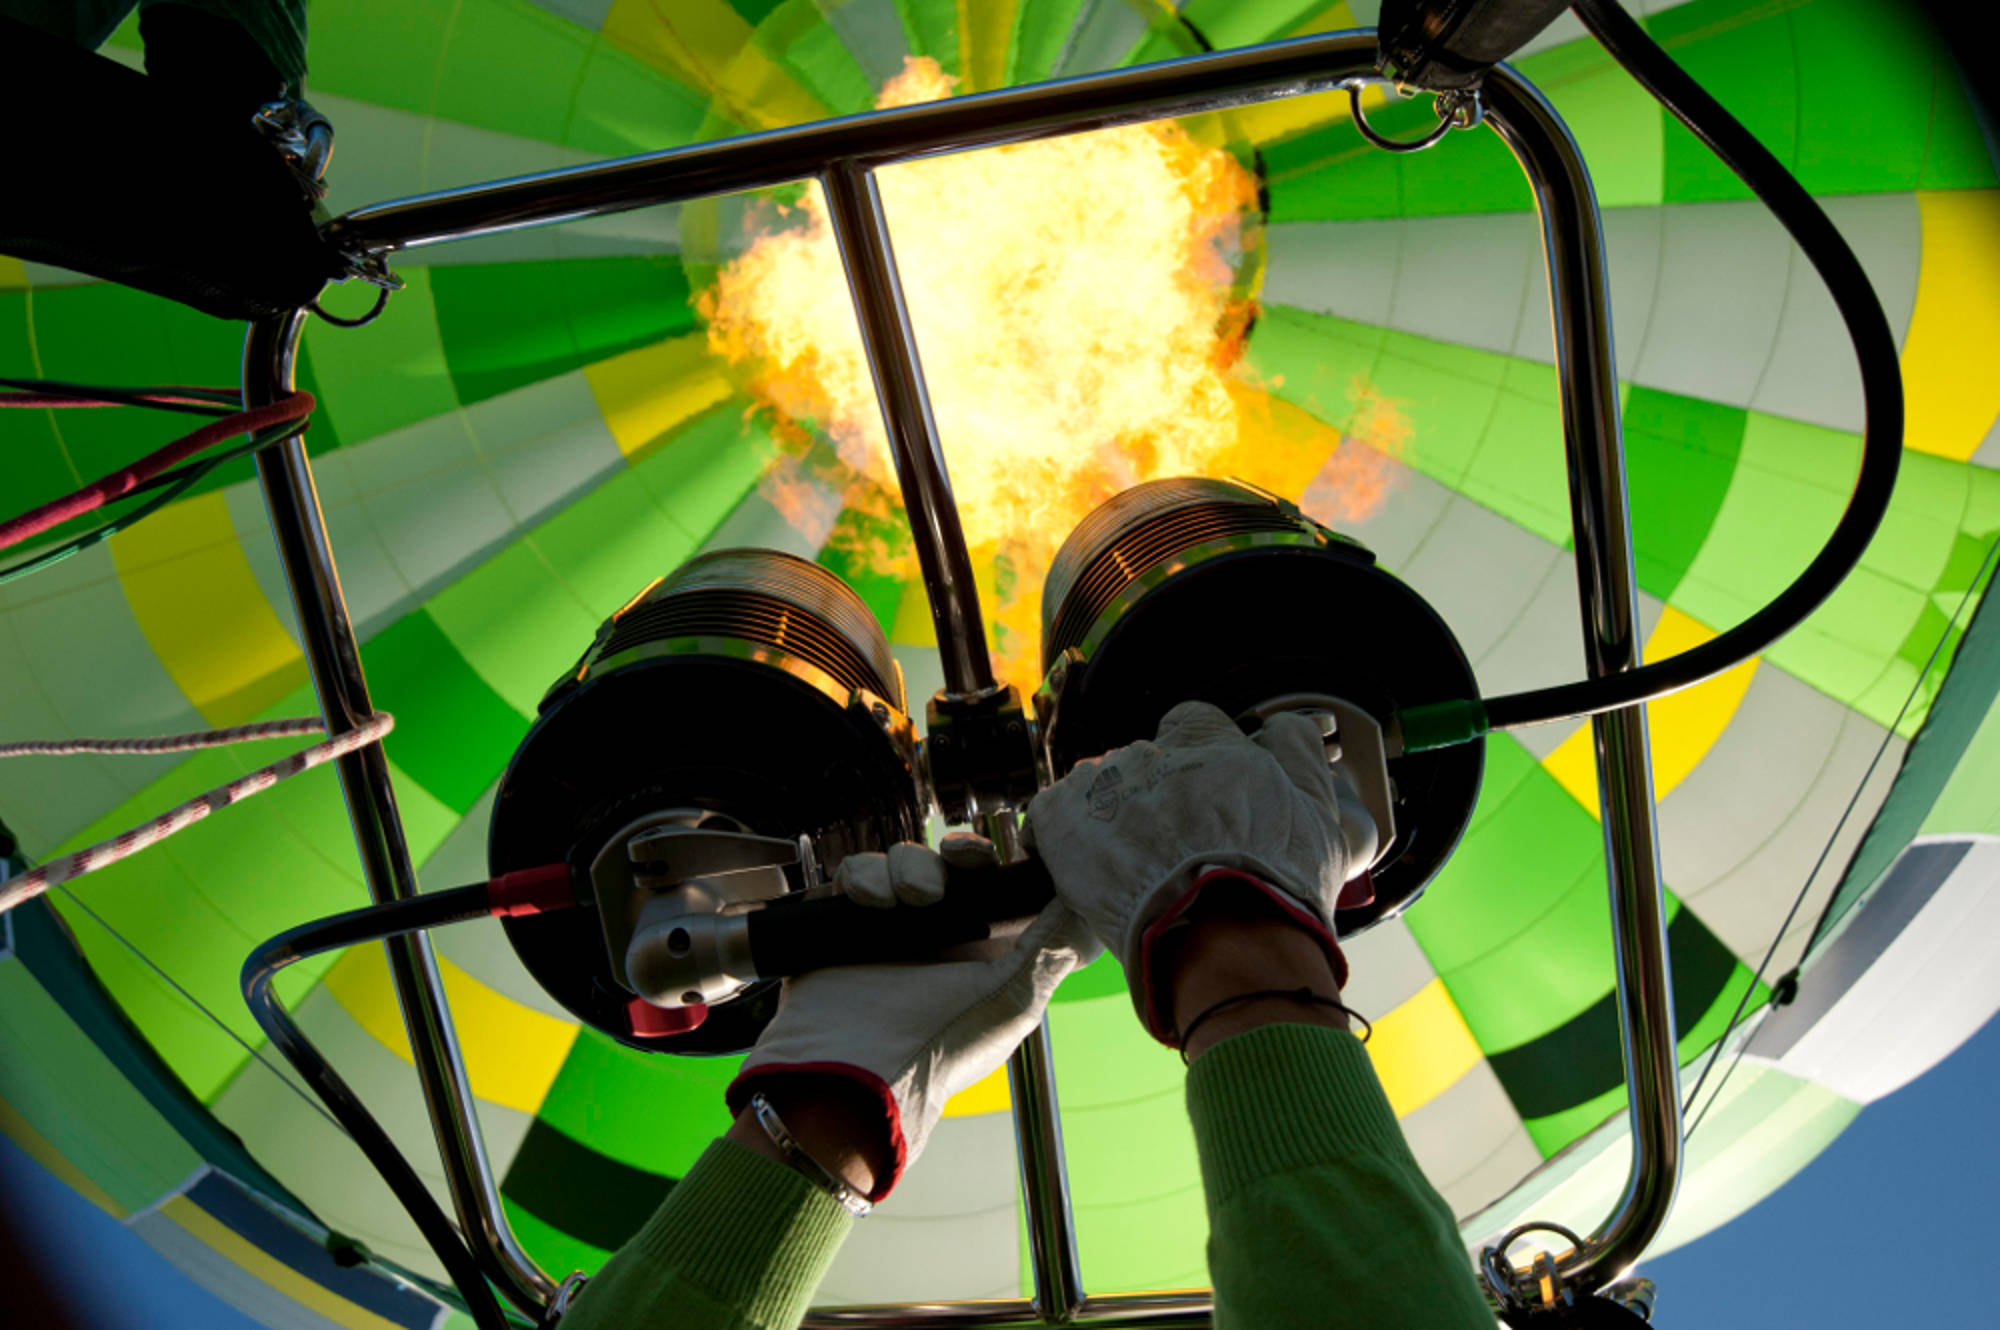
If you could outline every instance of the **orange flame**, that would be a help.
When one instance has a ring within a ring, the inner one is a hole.
[[[897,260],[963,524],[981,578],[1000,671],[1027,691],[1038,674],[1038,596],[1049,559],[1075,523],[1109,495],[1151,477],[1205,473],[1242,435],[1244,385],[1232,376],[1255,305],[1230,288],[1258,223],[1255,179],[1229,152],[1197,143],[1177,122],[1161,122],[928,159],[882,170],[879,184],[895,235]],[[764,493],[809,536],[825,533],[827,494],[875,519],[897,515],[893,465],[822,198],[815,185],[795,204],[754,214],[750,244],[697,299],[712,350],[747,373],[750,393],[778,418],[787,454],[765,482]],[[899,106],[950,96],[953,82],[931,58],[914,58],[881,90],[880,106]],[[863,560],[879,572],[908,572],[907,541],[890,537],[901,522],[858,522]],[[815,448],[813,428],[833,443],[837,463]]]

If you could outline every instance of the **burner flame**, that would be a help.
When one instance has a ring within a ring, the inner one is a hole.
[[[1257,307],[1239,277],[1257,254],[1261,226],[1255,177],[1226,149],[1198,141],[1181,122],[1165,121],[913,161],[878,173],[911,319],[1001,673],[1027,691],[1036,680],[1039,585],[1055,550],[1078,520],[1111,494],[1154,477],[1210,473],[1245,436],[1247,418],[1273,409],[1237,366]],[[821,193],[813,184],[794,203],[753,209],[749,244],[697,299],[711,349],[744,375],[750,395],[775,419],[784,452],[762,491],[811,540],[831,538],[871,571],[915,575],[886,438]],[[880,91],[879,106],[902,106],[951,96],[953,82],[931,58],[914,58]],[[1354,457],[1352,485],[1330,464],[1307,471],[1348,520],[1372,507],[1383,474]],[[1328,430],[1318,443],[1321,462],[1340,440]]]

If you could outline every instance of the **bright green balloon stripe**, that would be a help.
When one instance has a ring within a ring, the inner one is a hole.
[[[1513,738],[1499,734],[1487,740],[1488,766],[1476,822],[1406,922],[1450,991],[1479,1044],[1488,1050],[1514,1047],[1551,1031],[1599,999],[1615,984],[1601,830],[1597,821]]]
[[[586,1027],[580,1031],[537,1116],[602,1154],[648,1172],[677,1177],[685,1174],[710,1139],[727,1129],[731,1120],[722,1094],[741,1064],[741,1057],[670,1058],[625,1047]]]
[[[917,0],[895,0],[909,54],[935,59],[946,74],[956,77],[963,75],[958,23],[958,11],[955,5],[927,4]]]
[[[0,958],[0,1102],[0,1118],[16,1117],[126,1211],[141,1209],[184,1181],[200,1159],[34,977],[25,961],[17,957]]]
[[[1371,390],[1393,401],[1411,427],[1401,460],[1554,544],[1567,545],[1570,525],[1555,374],[1550,366],[1280,306],[1265,308],[1251,338],[1248,360],[1259,381],[1270,384],[1274,393],[1333,423],[1352,414],[1354,392]]]
[[[1184,1071],[1176,1055],[1144,1035],[1123,992],[1091,1000],[1057,1004],[1049,1014],[1081,1263],[1087,1287],[1110,1290],[1185,1286],[1187,1272],[1201,1270],[1206,1226],[1194,1145],[1183,1098]]]
[[[287,781],[263,794],[256,814],[229,809],[181,832],[173,841],[95,872],[72,890],[244,1040],[260,1045],[262,1035],[243,1005],[236,983],[243,959],[256,944],[293,924],[365,903],[337,784],[326,774]],[[88,916],[59,895],[53,898],[97,975],[141,1032],[199,1099],[209,1100],[225,1086],[248,1055]],[[249,770],[260,760],[222,752],[198,754],[85,830],[78,844],[109,836]],[[281,996],[295,1000],[332,964],[332,958],[314,958],[296,965],[279,986]]]
[[[1036,82],[1049,78],[1088,0],[1019,0],[1006,68],[1009,85]]]
[[[774,53],[787,70],[835,116],[871,109],[877,93],[874,82],[813,0],[786,0],[776,23],[759,28],[759,44],[781,44]]]
[[[1861,445],[1857,435],[1630,385],[1625,410],[1639,586],[1718,631],[1744,619],[1785,586],[1820,548],[1844,506]],[[1401,460],[1551,542],[1568,546],[1570,523],[1554,370],[1539,363],[1279,306],[1266,309],[1252,337],[1249,363],[1277,394],[1331,421],[1344,419],[1354,383],[1363,382],[1398,403],[1412,430]],[[1990,534],[2000,529],[2000,472],[1907,451],[1887,521],[1852,578],[1800,628],[1768,649],[1765,659],[1885,726],[1894,721],[1945,623],[1942,606],[1961,595]],[[1903,717],[1906,736],[1922,720],[1924,696]]]

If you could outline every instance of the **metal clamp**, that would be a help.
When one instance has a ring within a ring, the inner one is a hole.
[[[1553,1233],[1569,1241],[1571,1253],[1581,1253],[1585,1247],[1584,1240],[1567,1227],[1551,1222],[1529,1222],[1511,1229],[1493,1244],[1484,1249],[1481,1260],[1483,1278],[1489,1292],[1503,1307],[1517,1310],[1531,1307],[1552,1308],[1573,1301],[1573,1292],[1567,1287],[1557,1261],[1546,1252],[1536,1254],[1526,1278],[1507,1255],[1508,1250],[1523,1237],[1536,1232]]]

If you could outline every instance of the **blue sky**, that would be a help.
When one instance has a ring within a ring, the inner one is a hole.
[[[1990,1278],[2000,1240],[2000,1113],[2000,1021],[1989,1024],[1929,1074],[1863,1111],[1847,1131],[1802,1172],[1762,1204],[1703,1238],[1640,1267],[1661,1289],[1654,1324],[1666,1330],[1765,1330],[1771,1327],[1810,1327],[1814,1330],[1876,1330],[1914,1320],[1926,1326],[2000,1325]]]
[[[1824,1330],[1877,1330],[1918,1314],[1924,1324],[1963,1326],[1996,1323],[1991,1282],[1983,1277],[2000,1245],[2000,1115],[2000,1021],[1989,1025],[1925,1078],[1864,1111],[1846,1133],[1794,1180],[1745,1216],[1681,1250],[1643,1263],[1642,1272],[1658,1281],[1662,1296],[1654,1324],[1666,1330],[1756,1330],[1796,1326]],[[254,1324],[199,1288],[123,1226],[85,1202],[0,1136],[0,1194],[34,1219],[29,1239],[49,1275],[84,1295],[81,1322],[97,1330],[250,1330]]]

